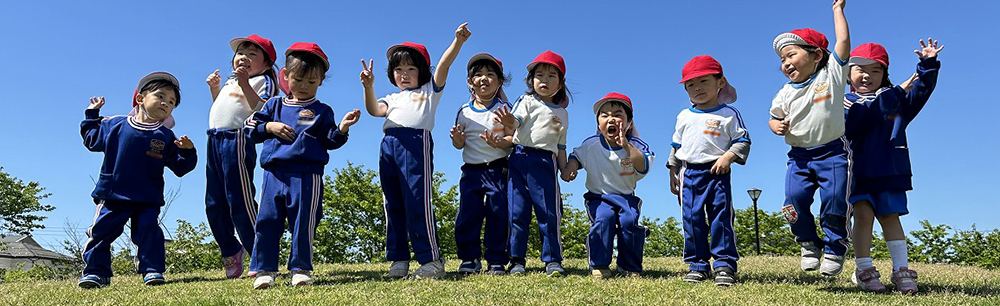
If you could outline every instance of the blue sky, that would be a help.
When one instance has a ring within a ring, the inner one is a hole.
[[[787,145],[767,129],[768,109],[773,96],[786,80],[778,69],[779,62],[770,45],[774,35],[797,28],[812,27],[834,40],[831,1],[610,1],[592,5],[590,1],[396,2],[326,1],[313,3],[241,2],[241,6],[213,1],[185,2],[74,2],[20,1],[5,4],[0,58],[6,59],[0,81],[9,98],[3,100],[5,133],[0,134],[0,167],[20,179],[40,182],[53,195],[44,202],[57,207],[44,223],[50,228],[36,233],[43,245],[61,240],[64,219],[89,227],[95,208],[89,195],[103,155],[89,152],[80,144],[79,125],[90,96],[107,96],[102,115],[127,114],[136,81],[150,71],[170,71],[181,81],[182,103],[174,113],[176,135],[190,135],[199,151],[199,167],[181,179],[167,173],[167,188],[180,188],[181,195],[168,213],[168,227],[175,227],[174,219],[204,222],[205,132],[212,100],[204,78],[216,69],[229,76],[230,39],[255,33],[273,40],[279,54],[295,41],[317,42],[329,55],[332,68],[317,97],[340,113],[363,106],[362,86],[358,80],[361,59],[374,58],[376,70],[385,70],[385,48],[405,40],[426,44],[435,64],[460,23],[468,21],[472,35],[453,66],[436,119],[435,167],[455,185],[460,175],[461,152],[451,147],[447,131],[459,106],[467,101],[463,67],[472,54],[489,51],[503,61],[514,80],[505,90],[512,98],[524,90],[525,65],[544,50],[552,50],[566,57],[568,86],[574,94],[570,112],[569,144],[573,147],[596,130],[591,104],[609,91],[625,92],[635,102],[635,123],[658,156],[650,175],[640,182],[636,193],[645,199],[643,215],[660,218],[681,216],[664,168],[677,112],[690,105],[678,81],[682,65],[693,56],[707,53],[718,59],[740,96],[735,106],[742,112],[754,140],[748,166],[734,166],[733,183],[736,208],[752,205],[744,190],[753,187],[763,189],[759,207],[775,212],[781,207]],[[916,190],[908,193],[911,215],[902,218],[905,230],[917,229],[919,219],[967,230],[974,223],[981,229],[996,229],[996,199],[990,189],[997,188],[995,153],[1000,151],[997,125],[988,123],[1000,112],[995,95],[982,93],[993,79],[988,72],[1000,68],[988,55],[1000,47],[994,13],[1000,12],[996,1],[963,1],[963,5],[941,5],[936,1],[851,0],[846,9],[854,45],[873,41],[884,45],[890,53],[890,78],[897,84],[915,71],[917,40],[932,35],[946,46],[940,57],[943,66],[935,93],[908,131]],[[351,130],[350,142],[332,155],[326,172],[350,162],[376,168],[382,120],[365,115]],[[562,187],[572,195],[571,205],[580,209],[584,190],[583,178]],[[376,73],[375,93],[380,97],[395,90],[382,73]]]

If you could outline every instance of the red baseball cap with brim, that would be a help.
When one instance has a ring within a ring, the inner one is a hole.
[[[849,64],[862,66],[875,63],[879,63],[883,65],[883,67],[888,68],[889,62],[889,58],[886,49],[881,45],[874,43],[866,43],[856,47],[855,49],[851,51],[849,61],[848,59]]]
[[[595,103],[593,107],[594,114],[597,114],[602,106],[608,102],[617,101],[625,104],[629,111],[633,111],[632,103],[629,97],[623,94],[615,92],[611,92],[606,95]]]
[[[724,74],[721,64],[715,59],[708,55],[699,55],[688,61],[682,68],[682,78],[679,83],[683,84],[685,82],[692,79],[707,75]],[[735,89],[727,79],[726,86],[719,91],[717,100],[721,104],[730,104],[735,102],[737,98],[737,94]]]
[[[388,49],[386,53],[387,59],[391,58],[393,53],[399,48],[408,48],[413,49],[417,51],[422,55],[426,62],[429,67],[431,64],[431,62],[428,51],[424,45],[418,43],[410,42],[404,42],[397,45],[392,46]]]
[[[566,68],[563,57],[558,54],[551,51],[545,51],[536,57],[533,62],[526,67],[529,72],[538,64],[542,63],[549,64],[555,66],[565,77],[566,73]]]
[[[322,61],[324,65],[325,71],[329,70],[330,66],[327,55],[323,51],[316,43],[308,42],[295,42],[286,50],[285,54],[286,58],[290,53],[300,51],[304,52],[308,52],[318,56]]]
[[[271,41],[255,34],[245,37],[235,38],[230,41],[230,45],[234,53],[238,47],[238,46],[244,42],[248,41],[254,43],[263,50],[264,50],[271,60],[272,62],[277,60],[276,57],[276,52],[273,45]]]
[[[179,89],[179,81],[172,74],[165,72],[153,72],[141,78],[134,92],[132,104],[133,108],[129,115],[133,116],[137,114],[137,110],[138,102],[137,97],[139,93],[145,86],[154,81],[167,81]],[[168,128],[172,128],[175,124],[172,114],[170,116],[162,121],[162,124]],[[177,98],[177,104],[181,103],[179,95]]]
[[[773,46],[776,53],[780,55],[780,50],[784,47],[790,45],[808,45],[818,47],[823,49],[827,49],[828,43],[826,36],[819,32],[808,28],[798,29],[785,33],[780,34],[773,40]]]

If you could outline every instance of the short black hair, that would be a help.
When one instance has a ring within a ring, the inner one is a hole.
[[[397,86],[395,82],[393,69],[403,64],[410,64],[417,67],[418,71],[418,86],[422,86],[431,81],[432,76],[431,67],[427,64],[429,59],[425,59],[417,50],[407,47],[400,47],[393,52],[389,58],[387,70],[387,77],[394,86]]]
[[[604,105],[617,105],[623,108],[626,114],[626,118],[630,123],[632,120],[633,116],[633,112],[631,108],[623,102],[617,100],[613,100],[608,102]]]
[[[175,107],[179,106],[181,99],[179,87],[168,81],[164,80],[155,80],[146,84],[140,89],[139,94],[144,95],[150,91],[154,91],[165,88],[171,90],[175,93],[176,99]]]
[[[261,74],[271,77],[271,81],[278,81],[277,77],[275,63],[275,59],[270,58],[269,54],[260,46],[250,41],[244,41],[237,46],[237,51],[241,48],[246,48],[251,46],[255,47],[260,50],[265,60],[265,64],[268,68]],[[279,90],[278,86],[271,86],[270,96],[277,96]],[[233,59],[231,59],[230,64],[232,66],[233,61],[236,56],[236,52],[234,52]],[[231,67],[234,71],[236,67]],[[234,75],[230,77],[236,77]]]
[[[495,62],[491,60],[487,59],[481,59],[472,63],[469,67],[467,74],[467,82],[471,80],[475,73],[484,68],[497,74],[498,79],[500,83],[501,88],[509,84],[510,78],[510,74],[504,74],[500,66]],[[470,92],[474,91],[470,88]]]
[[[563,73],[558,68],[557,70],[560,81],[560,89],[552,98],[553,102],[557,104],[562,104],[564,101],[568,104],[571,97],[571,94],[566,85],[566,80]],[[533,77],[535,70],[546,65],[554,67],[553,65],[545,63],[538,63],[528,73],[525,79],[525,82],[527,86],[526,94],[531,95],[537,95],[533,87]]]

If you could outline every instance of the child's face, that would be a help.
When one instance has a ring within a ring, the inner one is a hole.
[[[849,78],[850,83],[856,92],[864,94],[874,92],[880,88],[882,80],[883,80],[885,71],[880,63],[874,63],[866,65],[852,65]]]
[[[263,73],[267,67],[267,63],[265,63],[265,57],[264,53],[260,48],[253,44],[243,44],[237,48],[232,64],[234,68],[245,67],[248,69],[249,75],[253,76]]]
[[[479,101],[485,101],[493,98],[497,91],[500,85],[499,78],[496,72],[493,71],[487,67],[483,67],[476,71],[468,79],[469,85]]]
[[[416,87],[419,77],[419,68],[408,61],[403,61],[393,69],[393,77],[396,85],[399,89],[404,90]]]
[[[631,123],[628,118],[624,107],[617,103],[605,103],[600,108],[597,115],[597,122],[599,130],[606,140],[613,136],[617,136],[620,132],[619,128],[626,129],[630,127]]]
[[[145,111],[145,113],[149,118],[157,121],[161,121],[169,117],[176,106],[177,100],[175,92],[169,88],[161,88],[154,90],[145,92],[137,95],[137,101]]]
[[[789,45],[782,48],[780,53],[781,65],[781,70],[786,77],[792,82],[797,83],[807,80],[815,71],[818,64],[822,59],[821,54],[813,53],[808,52],[800,46],[796,45]]]
[[[319,86],[321,86],[323,80],[318,70],[315,70],[311,73],[300,75],[295,72],[286,72],[285,78],[288,83],[292,97],[298,100],[306,100],[315,97]]]
[[[557,93],[561,86],[561,81],[559,75],[559,70],[554,66],[547,64],[540,64],[534,69],[533,78],[533,82],[532,82],[534,91],[540,96],[545,97],[552,97]]]
[[[726,85],[726,81],[724,77],[717,78],[713,75],[706,75],[688,80],[684,82],[684,86],[689,96],[690,101],[696,105],[703,105],[717,101],[718,96],[720,89]]]

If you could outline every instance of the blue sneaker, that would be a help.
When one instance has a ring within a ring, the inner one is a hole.
[[[458,272],[466,274],[472,274],[479,273],[482,269],[481,261],[478,258],[473,260],[463,261],[459,267]]]
[[[165,279],[161,273],[151,272],[153,273],[146,273],[143,278],[143,283],[148,286],[153,286],[160,285],[165,283]]]
[[[89,274],[85,275],[78,280],[78,286],[85,289],[89,289],[98,288],[110,285],[110,281],[109,278],[102,277],[97,275]]]

